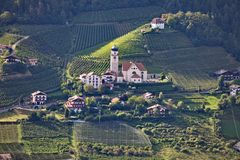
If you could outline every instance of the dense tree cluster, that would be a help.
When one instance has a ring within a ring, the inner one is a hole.
[[[142,147],[124,146],[110,146],[102,144],[80,143],[79,142],[78,146],[80,150],[80,152],[95,154],[101,154],[111,156],[138,156],[143,157],[150,156],[153,154],[151,148],[149,147]]]

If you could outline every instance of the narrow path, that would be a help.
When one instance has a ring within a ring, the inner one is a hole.
[[[22,42],[30,37],[31,36],[27,36],[15,35],[16,36],[22,37],[23,38],[19,40],[12,45],[12,49],[15,51],[17,46]],[[15,52],[14,51],[14,53],[15,53]]]

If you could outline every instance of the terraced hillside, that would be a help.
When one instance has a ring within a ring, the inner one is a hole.
[[[153,17],[158,16],[160,16],[163,11],[162,7],[156,6],[151,6],[147,7],[129,8],[118,9],[115,9],[103,11],[99,11],[85,12],[81,13],[73,19],[74,23],[91,23],[108,22],[135,21],[139,21],[139,20],[143,21],[145,20],[149,20]]]
[[[76,58],[69,64],[68,68],[68,72],[70,76],[74,76],[75,75],[77,76],[84,73],[88,73],[94,71],[95,73],[100,75],[106,71],[109,67],[109,63],[108,59],[101,58],[97,58],[89,56],[81,56]]]
[[[2,107],[10,105],[17,102],[19,97],[23,96],[27,96],[34,91],[39,90],[47,91],[52,89],[57,88],[60,86],[60,78],[57,74],[56,70],[52,69],[53,68],[41,67],[36,67],[29,69],[32,74],[30,77],[20,78],[15,79],[11,80],[0,81],[0,88],[1,88],[0,92],[0,96],[1,100],[0,103],[0,107]]]

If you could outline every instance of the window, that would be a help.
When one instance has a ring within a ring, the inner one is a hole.
[[[133,71],[132,74],[135,75],[136,73],[137,72]]]

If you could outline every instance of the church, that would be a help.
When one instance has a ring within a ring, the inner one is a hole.
[[[110,61],[110,70],[116,78],[115,78],[118,83],[122,83],[123,81],[127,82],[136,83],[142,83],[147,81],[147,71],[145,67],[142,63],[138,63],[130,61],[126,61],[122,62],[121,71],[119,71],[119,55],[118,48],[115,46],[113,46],[111,50]]]
[[[94,72],[81,74],[79,78],[84,84],[88,84],[93,86],[95,89],[99,88],[102,84],[110,86],[110,88],[112,88],[114,83],[122,83],[126,82],[133,83],[143,83],[147,81],[147,71],[145,67],[142,63],[140,63],[129,61],[124,61],[121,66],[120,68],[119,61],[119,52],[118,47],[114,46],[111,48],[110,59],[110,67],[106,72],[101,75],[96,75]]]

